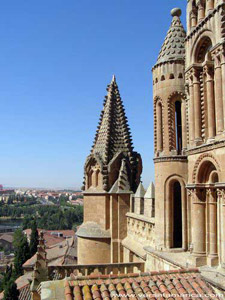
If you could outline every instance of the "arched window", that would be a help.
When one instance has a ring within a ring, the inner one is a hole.
[[[88,188],[90,188],[92,186],[93,182],[92,178],[93,180],[93,170],[90,170],[89,174],[88,175]]]
[[[96,169],[95,176],[95,182],[96,188],[99,184],[99,177],[100,173],[99,168],[97,171]]]
[[[200,231],[196,237],[193,241],[194,248],[193,252],[198,252],[205,253],[209,257],[208,264],[211,265],[218,265],[218,257],[219,253],[218,244],[218,233],[221,229],[218,219],[220,215],[217,209],[217,205],[218,201],[217,196],[217,187],[215,183],[219,182],[219,175],[216,166],[211,158],[204,160],[203,161],[198,168],[197,175],[197,183],[201,183],[201,187],[197,191],[197,196],[201,203],[207,203],[207,205],[200,205],[198,208],[198,214],[193,220],[193,230]],[[194,206],[197,207],[195,202]]]
[[[163,149],[163,123],[162,110],[162,106],[161,102],[158,102],[157,105],[156,109],[157,111],[156,110],[157,126],[157,151],[162,151]]]
[[[195,124],[196,133],[194,138],[198,138],[200,137],[203,141],[208,139],[210,140],[214,138],[216,134],[220,134],[223,130],[223,125],[220,121],[223,117],[223,104],[222,97],[220,97],[221,82],[216,79],[220,77],[215,75],[218,73],[219,75],[220,70],[214,67],[214,62],[212,58],[211,52],[212,46],[213,48],[212,42],[209,36],[203,36],[199,41],[196,47],[193,58],[195,63],[199,64],[198,70],[194,74],[195,89],[196,93],[191,96],[190,102],[194,104],[196,108],[194,116],[189,116],[194,119],[191,123]],[[196,96],[200,94],[200,98]],[[217,101],[214,99],[217,98]]]
[[[177,154],[181,154],[182,150],[182,127],[181,110],[181,103],[180,101],[176,101],[175,104],[175,123],[176,141],[176,146]]]
[[[195,62],[198,63],[203,63],[206,59],[207,54],[212,47],[212,43],[211,39],[207,36],[206,36],[201,39],[201,40],[198,44],[195,55]]]
[[[182,248],[182,204],[181,187],[179,182],[177,180],[173,185],[173,248]]]

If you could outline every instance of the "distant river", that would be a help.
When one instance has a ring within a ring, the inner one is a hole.
[[[21,219],[0,219],[0,232],[7,231],[7,230],[12,231],[14,231],[16,228],[21,227],[22,223],[23,220]]]

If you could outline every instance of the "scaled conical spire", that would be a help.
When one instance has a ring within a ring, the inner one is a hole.
[[[171,12],[172,17],[173,17],[171,25],[167,33],[166,37],[162,46],[157,60],[157,64],[173,60],[184,60],[185,56],[185,41],[186,33],[180,19],[181,14],[181,10],[178,8],[174,8]]]
[[[92,154],[96,154],[101,157],[104,164],[107,164],[117,153],[122,152],[126,152],[130,157],[133,151],[132,143],[132,139],[130,134],[130,130],[127,121],[127,119],[122,101],[119,92],[114,74],[111,82],[107,89],[108,93],[105,98],[104,105],[100,118],[99,125],[97,129],[96,135],[92,151]]]

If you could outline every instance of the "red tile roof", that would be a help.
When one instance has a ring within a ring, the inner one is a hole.
[[[20,292],[19,296],[19,300],[31,300],[32,298],[31,296],[30,285],[28,285],[24,287],[19,290]]]
[[[47,246],[46,249],[48,265],[51,266],[51,265],[56,266],[61,266],[69,263],[73,264],[76,262],[77,252],[77,240],[73,237],[74,238],[64,239],[59,243],[52,246]],[[37,259],[37,255],[35,254],[23,264],[23,268],[26,270],[33,269],[34,266]]]
[[[75,235],[75,231],[73,230],[48,230],[38,229],[39,235],[42,230],[44,234],[44,239],[47,247],[49,247],[57,244],[65,240],[66,237],[74,237]],[[25,229],[24,232],[28,238],[29,239],[30,239],[31,231],[31,229]],[[62,236],[57,236],[58,233],[64,235]]]
[[[12,242],[13,244],[13,236],[9,234],[4,234],[0,236],[0,240],[3,240],[11,244]]]
[[[93,275],[86,277],[74,277],[74,280],[65,282],[65,300],[93,300],[107,300],[113,298],[116,300],[122,300],[131,299],[135,300],[140,299],[144,300],[151,299],[165,299],[170,300],[175,299],[179,300],[184,299],[219,299],[216,296],[211,286],[202,279],[198,269],[189,269],[183,270],[166,271],[146,273],[136,274],[114,275]]]

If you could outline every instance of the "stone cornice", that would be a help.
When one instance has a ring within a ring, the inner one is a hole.
[[[172,156],[158,157],[153,159],[154,163],[163,162],[169,162],[174,161],[187,162],[187,156],[183,156],[179,155],[180,156]]]
[[[85,196],[86,195],[105,195],[110,194],[108,192],[104,191],[90,190],[85,190],[87,191],[83,191],[83,195]]]
[[[185,71],[186,76],[188,77],[192,76],[194,72],[201,69],[202,65],[203,64],[197,63],[193,63],[195,64],[190,65]]]
[[[205,152],[216,149],[221,148],[225,146],[225,140],[221,140],[223,141],[216,141],[211,144],[204,144],[194,148],[186,150],[186,154],[189,156],[190,155],[192,155],[200,153]]]
[[[185,65],[185,60],[183,59],[173,59],[175,60],[170,60],[158,63],[157,63],[153,66],[151,70],[153,71],[151,72],[155,71],[153,70],[160,66],[163,65],[169,64],[180,63],[184,65]]]
[[[111,235],[110,230],[106,230],[102,229],[100,225],[95,222],[86,222],[81,225],[76,233],[76,234],[78,237],[89,238],[96,238],[100,239],[105,238],[111,238]]]
[[[190,40],[199,30],[201,28],[215,15],[215,13],[219,11],[222,6],[223,8],[224,4],[223,2],[222,4],[220,4],[211,12],[198,24],[197,25],[197,26],[193,28],[189,34],[187,36],[185,40],[186,41]]]
[[[186,185],[186,188],[189,189],[196,189],[207,188],[211,189],[210,188],[214,189],[212,188],[217,188],[225,183],[218,183],[214,184],[210,183],[190,183]]]

